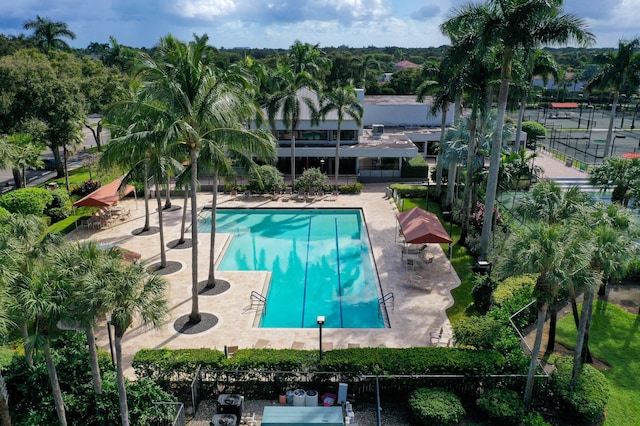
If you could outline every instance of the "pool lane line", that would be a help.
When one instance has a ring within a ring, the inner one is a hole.
[[[306,299],[307,281],[309,265],[310,241],[311,228],[311,224],[312,216],[309,217],[308,231],[307,248],[307,252],[305,266],[303,294],[302,314],[301,319],[301,328],[304,328],[304,324],[306,305]]]
[[[341,283],[340,255],[339,246],[338,222],[337,218],[334,218],[335,224],[335,237],[336,249],[337,271],[338,288],[339,300],[340,322],[340,327],[342,328],[344,327],[343,320],[343,297]]]

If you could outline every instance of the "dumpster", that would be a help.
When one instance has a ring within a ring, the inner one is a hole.
[[[232,414],[236,416],[238,420],[242,417],[244,398],[242,395],[234,394],[219,394],[217,401],[217,414]]]

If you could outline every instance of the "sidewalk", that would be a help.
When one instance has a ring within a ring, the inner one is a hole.
[[[538,150],[537,152],[538,156],[534,160],[534,164],[542,168],[543,170],[542,177],[550,179],[587,179],[589,174],[573,167],[566,166],[564,162],[549,155],[546,150]]]

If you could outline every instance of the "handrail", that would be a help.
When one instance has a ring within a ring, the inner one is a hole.
[[[369,246],[370,256],[374,266],[375,274],[380,292],[382,294],[382,286],[375,256],[371,242],[368,226],[366,221],[364,217],[364,213],[361,209],[361,217],[364,228],[366,232],[368,245]],[[381,311],[385,325],[385,328],[391,328],[391,326],[386,307],[386,304],[380,305]]]
[[[266,314],[266,309],[267,303],[266,299],[263,295],[259,293],[254,290],[252,290],[250,294],[250,300],[252,301],[254,300],[258,302],[262,302],[264,307],[263,310],[263,316],[265,312]]]
[[[389,292],[378,299],[378,303],[382,317],[386,327],[390,328],[391,327],[387,309],[387,302],[391,302],[393,308],[395,299],[393,292]]]

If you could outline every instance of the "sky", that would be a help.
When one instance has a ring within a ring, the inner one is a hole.
[[[448,44],[448,39],[440,33],[439,26],[453,10],[469,0],[97,0],[2,0],[0,4],[0,33],[7,35],[32,34],[23,28],[24,22],[33,19],[38,15],[52,20],[65,22],[78,38],[68,43],[73,47],[86,48],[91,42],[108,43],[111,35],[121,44],[136,47],[153,47],[163,35],[171,34],[184,41],[193,40],[193,34],[209,34],[209,44],[215,47],[288,48],[297,40],[326,47],[345,45],[351,47],[430,47]],[[620,39],[629,39],[640,35],[640,0],[564,0],[564,10],[584,18],[597,41],[595,47],[616,47]]]

